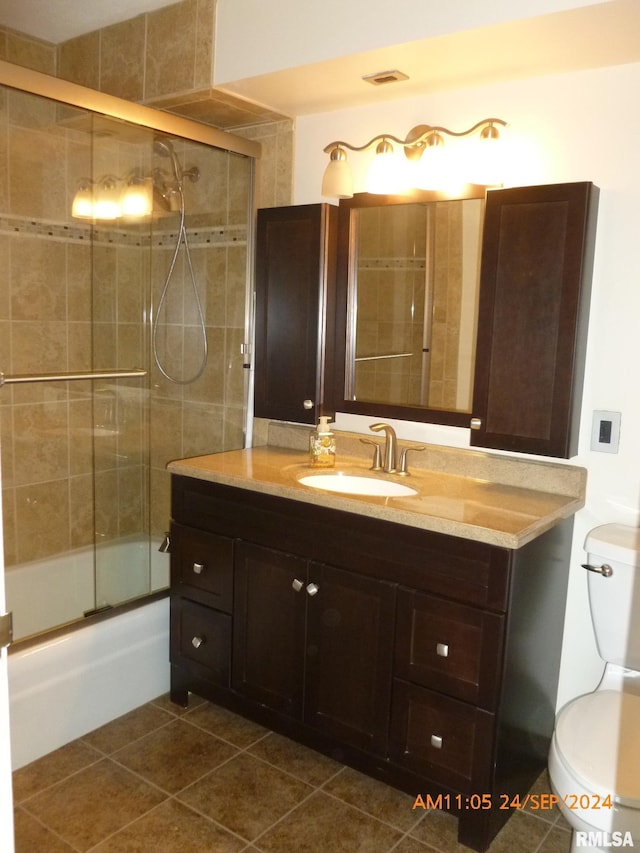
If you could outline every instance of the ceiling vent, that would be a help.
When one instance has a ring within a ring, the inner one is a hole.
[[[397,70],[392,70],[390,71],[385,71],[363,76],[362,78],[364,81],[376,86],[410,79],[406,74]]]

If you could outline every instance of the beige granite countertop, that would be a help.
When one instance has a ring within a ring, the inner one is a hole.
[[[388,479],[416,489],[418,494],[408,497],[375,497],[335,493],[302,485],[297,478],[323,470],[310,467],[308,454],[298,449],[273,445],[171,461],[167,467],[171,473],[286,498],[510,548],[519,548],[585,506],[586,470],[562,463],[528,461],[474,451],[428,445],[426,451],[409,455],[411,475],[406,477],[370,472],[369,452],[350,434],[338,434],[337,466],[331,471]],[[298,445],[308,440],[309,429],[299,436],[289,443]],[[412,442],[400,442],[401,446],[410,446]]]

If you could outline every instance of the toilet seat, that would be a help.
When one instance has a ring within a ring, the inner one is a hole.
[[[604,797],[610,794],[614,803],[640,810],[640,696],[619,691],[601,690],[573,700],[560,711],[556,722],[555,739],[559,757],[573,777],[589,791]]]

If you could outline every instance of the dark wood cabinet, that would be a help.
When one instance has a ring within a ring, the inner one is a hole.
[[[335,273],[337,208],[326,203],[299,206],[259,209],[257,221],[255,282],[256,292],[255,333],[255,415],[264,418],[313,424],[321,413],[333,413],[329,392],[333,390],[333,361],[335,305]]]
[[[598,189],[590,182],[499,189],[487,193],[483,239],[471,445],[566,458],[577,454],[577,450],[597,212]]]
[[[459,815],[459,840],[477,851],[484,851],[510,812],[500,808],[504,796],[525,795],[544,767],[553,728],[571,542],[571,519],[564,522],[516,551],[247,490],[174,475],[172,492],[171,693],[173,700],[186,706],[190,690],[292,737],[413,795],[431,793]],[[466,808],[470,795],[485,795],[494,808]]]
[[[240,694],[299,719],[347,743],[384,754],[386,748],[390,694],[395,588],[391,585],[277,551],[238,541],[236,552],[236,591],[235,595],[232,687]]]
[[[303,710],[304,656],[306,625],[305,601],[299,597],[307,585],[307,567],[305,559],[245,542],[238,542],[236,548],[235,571],[234,648],[232,686],[238,693],[275,710],[300,718]]]
[[[306,659],[305,721],[345,744],[385,757],[388,737],[388,711],[390,702],[395,614],[395,585],[386,582],[311,561],[309,575],[314,593],[308,600]]]

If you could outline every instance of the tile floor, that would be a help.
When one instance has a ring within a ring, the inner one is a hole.
[[[68,853],[81,850],[104,853],[235,853],[243,850],[270,853],[434,853],[470,853],[456,842],[457,820],[445,813],[412,809],[414,799],[194,696],[187,711],[176,707],[165,695],[13,773],[14,779],[16,853]],[[560,813],[554,812],[515,813],[494,841],[489,853],[569,853],[570,834]],[[535,788],[548,791],[543,776]]]

